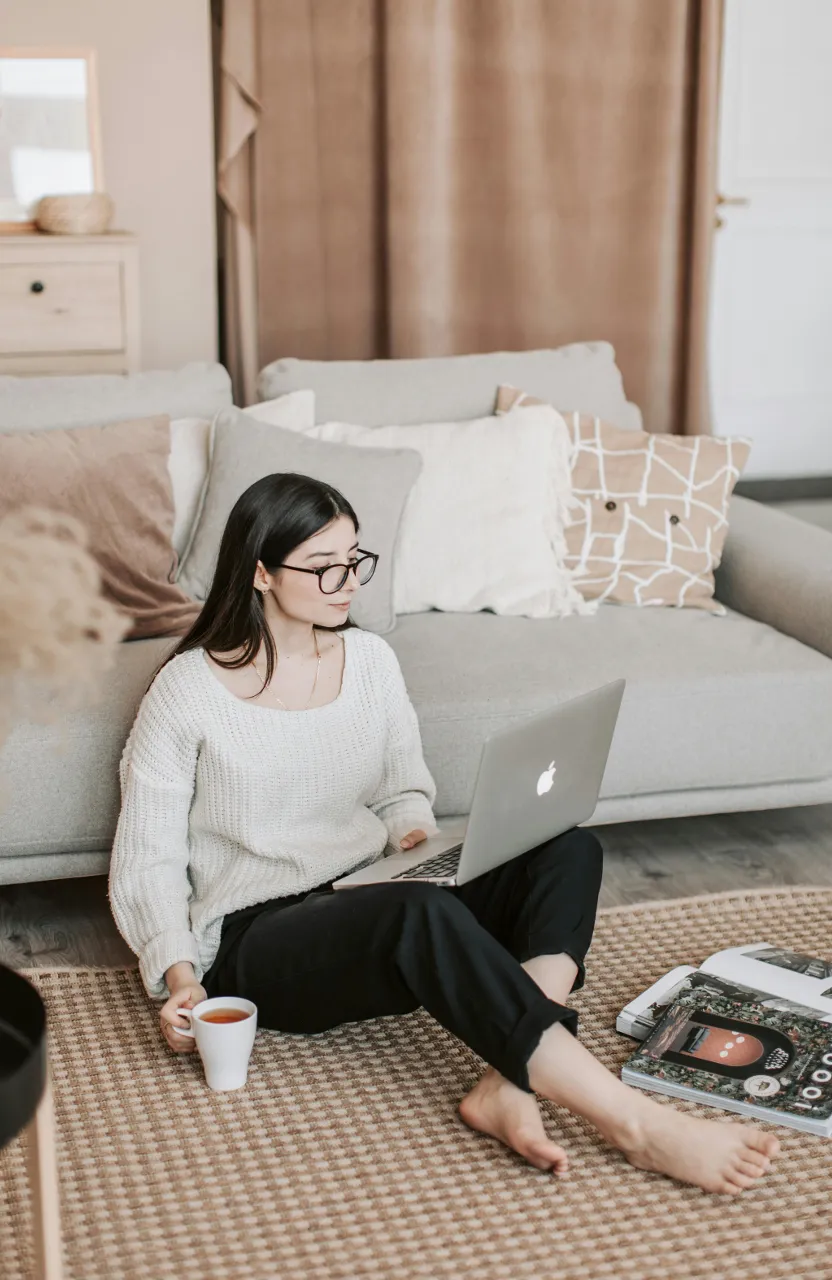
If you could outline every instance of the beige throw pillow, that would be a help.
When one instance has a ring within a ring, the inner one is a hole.
[[[731,494],[749,455],[751,442],[744,438],[660,435],[621,429],[590,415],[573,412],[563,414],[573,442],[572,481],[575,505],[566,531],[567,565],[574,570],[576,586],[586,598],[643,606],[695,607],[722,614],[725,610],[714,599],[714,569],[719,565],[728,529],[727,512]],[[516,388],[502,386],[498,389],[496,413],[505,413],[521,405],[540,403]]]
[[[33,505],[76,517],[88,531],[90,551],[101,569],[103,594],[133,619],[127,639],[184,634],[200,610],[170,579],[177,565],[171,542],[174,520],[174,500],[168,466],[170,447],[170,419],[160,416],[103,426],[0,433],[0,516],[20,506]]]

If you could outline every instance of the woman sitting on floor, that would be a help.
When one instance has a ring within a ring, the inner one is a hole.
[[[260,479],[238,499],[225,527],[212,586],[198,619],[160,669],[143,699],[123,754],[120,770],[122,804],[110,871],[110,900],[117,927],[139,958],[142,979],[151,997],[168,997],[160,1012],[161,1032],[175,1052],[193,1051],[176,1011],[212,996],[238,995],[258,1005],[260,1026],[295,1033],[317,1033],[351,1021],[424,1009],[491,1065],[458,1108],[466,1124],[499,1140],[541,1170],[565,1171],[568,1154],[546,1135],[535,1093],[585,1117],[637,1167],[657,1170],[710,1191],[737,1194],[764,1174],[778,1149],[777,1139],[747,1125],[693,1119],[622,1084],[580,1044],[568,994],[582,983],[600,888],[602,853],[595,835],[577,828],[459,887],[397,881],[333,891],[332,881],[394,847],[411,848],[436,830],[432,809],[437,789],[423,759],[418,722],[394,651],[384,638],[356,627],[346,618],[355,593],[372,574],[377,557],[359,548],[357,513],[335,488],[305,476],[281,473]]]

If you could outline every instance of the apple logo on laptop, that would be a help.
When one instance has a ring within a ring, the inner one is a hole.
[[[556,771],[554,759],[548,767],[540,776],[537,782],[537,794],[540,796],[548,792],[553,786],[553,776]]]

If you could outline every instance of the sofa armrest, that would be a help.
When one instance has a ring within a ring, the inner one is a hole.
[[[767,624],[832,658],[832,535],[829,531],[802,521],[777,509],[734,495],[729,509],[729,531],[720,568],[716,572],[716,596],[727,607]]]

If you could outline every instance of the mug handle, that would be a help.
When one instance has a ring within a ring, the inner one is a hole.
[[[179,1027],[173,1027],[173,1030],[179,1035],[195,1039],[195,1032],[191,1029],[183,1029]],[[175,1010],[175,1015],[178,1016],[190,1017],[192,1013],[192,1009],[187,1007],[183,1007]]]

